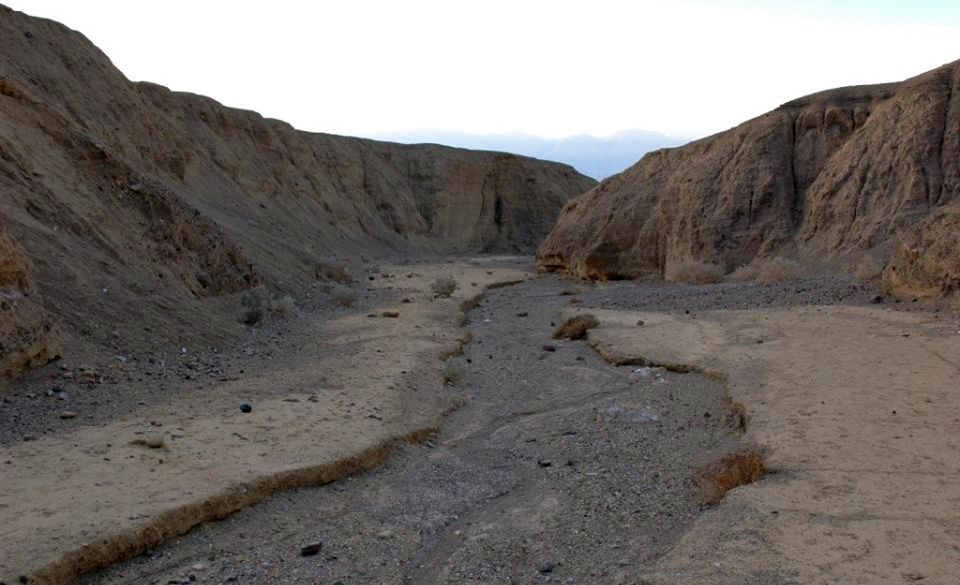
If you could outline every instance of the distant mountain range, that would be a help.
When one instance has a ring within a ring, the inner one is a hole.
[[[620,172],[634,164],[647,152],[665,147],[680,146],[690,139],[667,136],[659,133],[641,130],[627,130],[605,137],[579,135],[556,139],[518,133],[494,134],[473,134],[464,132],[426,129],[380,133],[369,136],[376,139],[410,144],[421,143],[433,143],[471,149],[509,152],[569,164],[582,173],[599,180]]]

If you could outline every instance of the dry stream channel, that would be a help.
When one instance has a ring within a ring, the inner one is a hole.
[[[699,466],[737,447],[743,438],[728,426],[723,385],[699,375],[607,365],[582,341],[557,341],[550,338],[559,311],[573,307],[635,308],[640,306],[679,312],[709,308],[839,302],[849,293],[844,282],[781,286],[723,285],[709,289],[621,283],[592,287],[549,276],[490,291],[470,314],[466,326],[473,336],[463,355],[465,379],[448,390],[462,398],[462,405],[446,419],[439,433],[429,441],[401,449],[380,469],[320,487],[279,495],[221,522],[204,525],[185,536],[138,558],[84,578],[86,584],[165,583],[297,583],[325,584],[406,583],[635,583],[643,569],[671,547],[703,509],[692,479]],[[321,542],[318,554],[302,556],[303,546]]]

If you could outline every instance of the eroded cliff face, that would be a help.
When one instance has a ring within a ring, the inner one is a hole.
[[[941,222],[919,223],[950,204],[960,191],[960,110],[957,106],[960,65],[954,63],[901,83],[838,89],[799,99],[735,128],[679,148],[650,153],[635,166],[567,204],[538,254],[541,265],[595,279],[661,277],[673,263],[693,259],[717,263],[731,270],[756,258],[785,252],[820,264],[871,251],[888,259],[897,236],[921,240]],[[900,252],[898,263],[908,262]]]
[[[202,330],[219,337],[235,334],[235,325],[213,322],[200,300],[241,290],[262,281],[289,287],[316,279],[316,266],[334,254],[431,253],[532,250],[552,226],[564,202],[596,185],[594,181],[563,165],[499,153],[470,151],[431,145],[410,146],[298,131],[285,123],[221,105],[209,98],[171,91],[150,83],[130,83],[85,37],[55,22],[29,17],[0,6],[0,223],[19,243],[34,269],[34,279],[54,321],[80,331],[126,331],[133,322],[142,335],[179,338]]]

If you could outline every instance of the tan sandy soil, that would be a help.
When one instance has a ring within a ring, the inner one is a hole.
[[[654,583],[761,583],[771,571],[793,576],[797,583],[955,583],[960,570],[960,367],[960,332],[933,314],[899,312],[870,308],[833,306],[784,310],[716,311],[689,316],[617,311],[591,311],[601,319],[602,327],[589,332],[589,342],[607,359],[688,365],[728,375],[731,398],[744,404],[750,415],[748,435],[773,450],[769,463],[775,472],[761,482],[733,490],[719,506],[702,516],[680,542],[642,576]]]
[[[460,303],[493,283],[526,278],[524,270],[462,262],[428,266],[404,267],[382,266],[383,271],[401,275],[414,270],[416,278],[378,279],[372,286],[389,287],[412,302],[377,308],[373,315],[354,314],[331,321],[305,314],[314,342],[266,367],[171,403],[147,406],[123,418],[0,449],[0,581],[15,583],[22,574],[37,584],[70,582],[78,574],[129,556],[182,533],[202,521],[222,517],[277,491],[327,482],[381,462],[391,442],[417,439],[429,434],[452,403],[442,385],[440,356],[460,348],[462,332],[458,327]],[[434,300],[428,286],[439,275],[454,275],[460,286],[451,299]],[[131,444],[163,440],[162,448]],[[239,410],[240,403],[250,403],[254,410],[246,415]],[[383,317],[385,310],[398,311],[399,317]]]

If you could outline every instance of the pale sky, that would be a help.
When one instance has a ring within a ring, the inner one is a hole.
[[[899,80],[960,58],[960,3],[953,1],[818,0],[634,1],[590,0],[413,0],[261,1],[1,0],[17,10],[54,19],[80,31],[97,44],[130,79],[156,82],[174,89],[208,95],[230,106],[252,109],[307,130],[356,135],[424,128],[484,133],[521,132],[553,138],[583,133],[601,136],[632,128],[692,137],[720,131],[802,95],[837,86]]]

